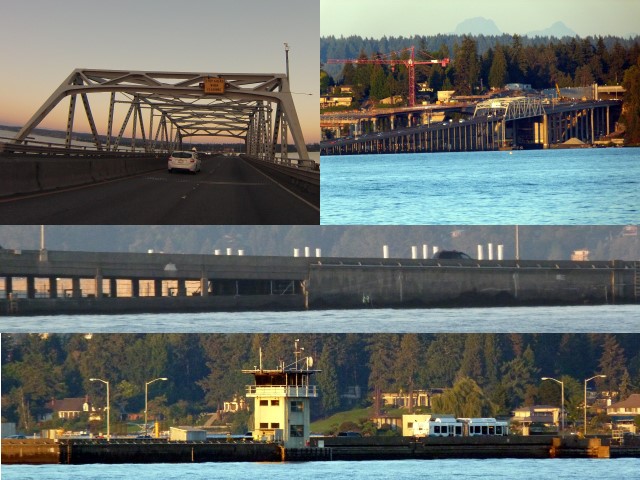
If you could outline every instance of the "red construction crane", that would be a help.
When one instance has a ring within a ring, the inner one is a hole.
[[[398,52],[392,52],[388,54],[383,54],[379,55],[375,58],[369,59],[328,59],[327,64],[376,64],[399,65],[403,65],[407,68],[409,75],[409,107],[415,106],[415,65],[439,64],[445,68],[449,63],[449,58],[445,58],[441,60],[436,59],[426,60],[415,60],[415,46],[404,49]],[[400,58],[403,53],[410,50],[410,58],[406,59]],[[390,57],[395,54],[398,58],[391,58]]]

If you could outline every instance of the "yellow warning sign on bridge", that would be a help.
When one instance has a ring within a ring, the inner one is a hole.
[[[223,94],[225,91],[225,82],[223,78],[208,77],[204,79],[204,93],[211,94]]]

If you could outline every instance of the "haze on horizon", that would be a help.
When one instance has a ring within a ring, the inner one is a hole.
[[[45,0],[27,0],[3,3],[3,27],[0,31],[0,56],[4,72],[0,80],[0,125],[20,126],[25,124],[75,68],[87,68],[122,70],[233,73],[286,73],[284,42],[289,44],[291,90],[306,143],[318,142],[320,135],[318,110],[319,100],[319,0],[273,0],[266,2],[259,0],[237,0],[233,2],[218,0],[192,0],[188,2],[176,2],[172,0],[107,0],[67,0],[60,2]],[[38,127],[65,131],[69,101],[64,98],[61,103]],[[100,134],[105,134],[107,99],[104,111],[93,111]],[[76,107],[76,131],[86,131],[82,126],[86,116],[80,102]],[[219,141],[226,144],[234,140],[223,136]],[[194,137],[193,142],[205,142],[205,137]]]
[[[640,2],[633,0],[538,0],[534,1],[524,0],[450,0],[446,2],[415,0],[397,0],[392,3],[382,0],[320,0],[320,32],[323,37],[332,35],[337,37],[355,35],[371,38],[442,34],[454,32],[458,24],[470,18],[481,17],[492,20],[503,33],[524,35],[528,32],[543,30],[560,21],[581,37],[611,35],[625,37],[640,35]]]

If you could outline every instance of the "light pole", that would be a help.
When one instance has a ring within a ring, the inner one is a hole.
[[[289,47],[288,43],[284,43],[285,48],[286,62],[286,76],[288,82],[289,80]]]
[[[562,433],[560,434],[564,434],[564,383],[561,381],[554,378],[548,377],[542,377],[541,380],[551,380],[561,385],[561,429]]]
[[[587,434],[587,382],[593,379],[598,378],[606,378],[606,375],[602,374],[598,375],[596,375],[587,379],[584,380],[584,435],[586,438]]]
[[[92,382],[98,381],[103,383],[106,384],[107,392],[107,439],[109,442],[111,438],[110,435],[110,399],[109,382],[101,379],[95,378],[88,379]]]
[[[169,379],[165,377],[159,377],[161,378],[157,378],[145,383],[145,408],[144,412],[145,416],[144,415],[145,427],[145,437],[147,434],[147,417],[148,395],[148,385],[157,381],[166,381]]]

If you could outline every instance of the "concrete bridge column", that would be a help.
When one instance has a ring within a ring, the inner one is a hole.
[[[58,297],[57,289],[58,285],[57,284],[57,278],[55,277],[50,277],[49,280],[49,298],[53,298],[54,299]]]
[[[375,133],[378,131],[377,126],[377,120],[375,117],[371,119],[372,127],[372,132]]]
[[[543,116],[542,141],[543,145],[543,149],[548,149],[549,147],[549,119],[547,114],[544,114]]]
[[[131,282],[131,294],[133,298],[136,298],[140,296],[140,280],[132,277]]]
[[[35,285],[35,279],[33,276],[29,276],[26,278],[27,286],[27,298],[31,299],[35,298],[35,292],[36,294]]]
[[[82,297],[82,294],[80,284],[80,278],[76,277],[72,277],[72,297],[74,298],[78,298]]]
[[[186,285],[185,280],[180,279],[176,282],[178,283],[177,295],[180,296],[186,296]]]
[[[160,279],[154,279],[154,296],[157,297],[161,297],[162,295],[162,280]]]
[[[95,286],[96,298],[102,298],[103,296],[103,278],[100,269],[98,269],[96,273],[95,280]]]
[[[117,280],[118,279],[113,278],[109,279],[110,291],[110,295],[113,299],[118,297],[117,284]]]
[[[5,276],[5,292],[6,298],[9,298],[13,292],[13,279],[11,276],[7,276],[6,278]]]
[[[413,125],[413,114],[411,113],[409,113],[407,119],[408,127],[412,127]]]
[[[200,296],[204,296],[203,297],[208,295],[208,288],[209,282],[205,272],[202,272],[200,282]]]
[[[395,115],[391,115],[389,118],[390,122],[390,126],[391,130],[394,130],[395,128]]]

